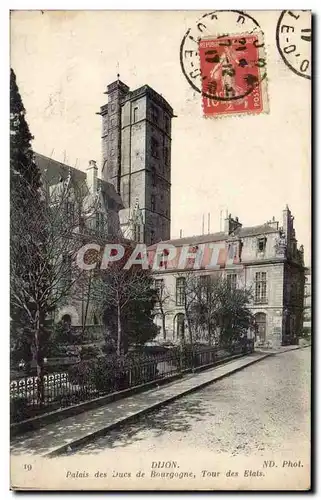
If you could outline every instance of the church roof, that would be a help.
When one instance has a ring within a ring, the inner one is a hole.
[[[72,181],[80,185],[86,182],[87,177],[85,172],[38,153],[35,153],[35,162],[40,170],[42,175],[46,178],[47,182],[51,185],[57,184],[61,179],[66,180],[70,172]],[[112,200],[118,207],[118,210],[124,208],[120,195],[116,191],[113,185],[104,180],[98,178],[97,181],[98,189],[101,188],[101,191],[107,203],[107,206],[109,206],[108,200]]]

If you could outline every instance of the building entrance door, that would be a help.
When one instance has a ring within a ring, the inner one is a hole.
[[[266,339],[266,314],[264,313],[258,313],[255,316],[256,327],[256,332],[257,338],[255,339],[261,343],[264,343]]]

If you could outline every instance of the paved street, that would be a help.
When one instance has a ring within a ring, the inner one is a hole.
[[[140,453],[155,451],[169,447],[179,449],[183,447],[218,453],[226,452],[233,456],[258,454],[262,456],[268,451],[274,453],[291,451],[300,447],[300,451],[307,452],[309,447],[310,405],[310,366],[311,348],[305,348],[269,357],[203,389],[182,398],[161,409],[141,417],[133,424],[125,424],[121,427],[77,450],[77,454],[99,453],[103,457],[118,449]]]

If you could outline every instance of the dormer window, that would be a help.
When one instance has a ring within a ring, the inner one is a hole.
[[[265,251],[266,245],[266,238],[264,237],[260,238],[258,238],[257,242],[258,252],[262,253],[263,252]]]

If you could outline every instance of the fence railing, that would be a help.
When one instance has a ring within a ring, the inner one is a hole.
[[[18,422],[44,413],[91,400],[100,396],[127,389],[154,381],[160,381],[183,372],[198,368],[214,365],[230,358],[236,354],[248,354],[254,350],[253,342],[243,342],[227,348],[212,347],[188,349],[176,348],[162,354],[145,356],[141,355],[137,358],[118,360],[115,364],[115,358],[106,357],[79,362],[67,371],[44,375],[41,381],[35,376],[18,378],[10,382],[11,422]]]

